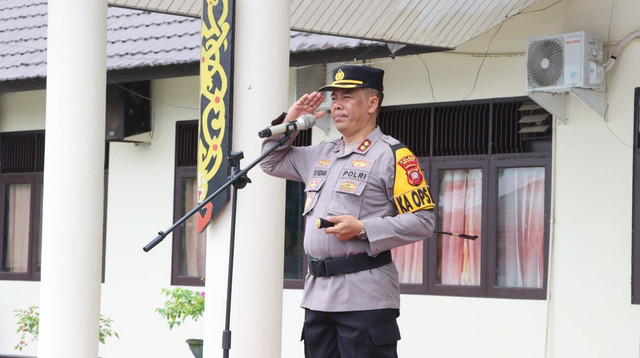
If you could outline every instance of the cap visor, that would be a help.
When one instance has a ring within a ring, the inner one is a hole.
[[[333,84],[325,86],[324,86],[318,89],[318,92],[332,90],[340,88],[340,89],[359,88],[365,87],[364,85],[348,84],[340,85]]]

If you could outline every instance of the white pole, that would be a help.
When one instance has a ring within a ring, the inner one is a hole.
[[[230,357],[263,358],[281,358],[284,234],[285,182],[267,176],[256,166],[248,175],[252,182],[238,192],[238,203],[230,329],[232,333]],[[242,169],[260,155],[261,143],[256,133],[267,126],[271,120],[288,108],[289,62],[289,1],[236,0],[233,120],[232,150],[244,152],[244,158],[241,162]],[[229,204],[209,226],[207,234],[206,318],[205,327],[204,356],[209,358],[221,356],[222,333],[224,326],[230,218],[231,212]]]
[[[65,0],[48,0],[46,124],[42,240],[42,264],[38,358],[86,358],[98,356],[98,327],[99,323],[103,217],[105,125],[106,57],[106,33],[107,3],[103,1]]]

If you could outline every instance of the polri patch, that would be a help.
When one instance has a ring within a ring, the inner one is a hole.
[[[344,170],[341,176],[343,178],[350,178],[365,181],[367,180],[368,174],[367,172],[356,170],[344,169]]]

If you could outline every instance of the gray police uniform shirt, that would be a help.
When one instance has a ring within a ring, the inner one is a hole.
[[[270,154],[260,165],[264,172],[273,176],[305,183],[305,201],[304,210],[305,224],[304,248],[307,255],[319,259],[350,256],[363,253],[373,256],[390,249],[429,238],[432,234],[434,226],[433,210],[419,210],[400,213],[394,195],[394,182],[396,174],[396,161],[393,146],[400,144],[396,139],[383,134],[378,127],[354,150],[345,153],[343,139],[324,141],[319,144],[307,147],[295,147],[291,145],[296,134],[282,147]],[[307,273],[301,306],[312,310],[323,311],[353,311],[392,308],[400,309],[400,286],[396,266],[392,263],[378,268],[326,277],[316,277]],[[315,223],[318,217],[324,217],[350,214],[362,221],[367,234],[368,240],[354,239],[344,242],[316,227]],[[263,152],[275,144],[283,135],[278,135],[264,140],[262,148]],[[422,173],[417,173],[422,181]]]

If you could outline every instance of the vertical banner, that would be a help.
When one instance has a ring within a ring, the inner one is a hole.
[[[203,201],[228,181],[230,170],[228,159],[231,150],[232,104],[233,38],[234,0],[203,0],[201,39],[200,94],[200,109],[198,155],[198,203]],[[199,210],[197,217],[197,229],[200,233],[208,226],[212,219],[229,202],[230,192],[230,187]]]

